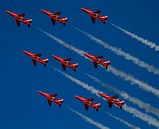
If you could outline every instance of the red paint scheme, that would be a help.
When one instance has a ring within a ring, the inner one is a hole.
[[[117,100],[118,96],[110,96],[104,93],[102,93],[98,92],[99,95],[105,98],[108,102],[109,107],[112,108],[113,103],[114,104],[120,107],[121,110],[124,104],[125,104],[123,100]]]
[[[75,96],[75,98],[76,98],[83,102],[86,110],[88,111],[88,108],[91,107],[95,109],[97,110],[95,111],[98,111],[100,107],[100,103],[92,103],[94,99],[95,98],[89,98],[91,99],[84,98],[80,96]]]
[[[65,71],[67,66],[74,70],[75,72],[78,66],[78,63],[70,63],[71,58],[66,58],[66,59],[58,56],[52,55],[52,57],[59,61],[62,65],[63,70]]]
[[[49,94],[45,92],[39,91],[38,90],[39,93],[45,97],[46,97],[46,98],[48,101],[49,106],[53,105],[52,104],[52,102],[53,102],[59,105],[60,108],[63,102],[63,99],[61,98],[56,99],[58,98],[56,98],[57,94]]]
[[[95,23],[96,19],[100,20],[101,21],[105,24],[108,19],[108,16],[100,16],[100,12],[102,11],[99,10],[95,11],[85,8],[81,8],[81,10],[89,14],[91,17],[92,22]]]
[[[20,27],[20,22],[22,22],[28,25],[29,28],[31,23],[32,23],[32,19],[28,18],[29,19],[24,19],[25,14],[24,13],[20,14],[14,13],[16,12],[7,11],[5,11],[16,19],[16,24],[17,22],[18,27]]]
[[[41,10],[41,11],[50,17],[53,25],[57,24],[56,23],[56,21],[58,21],[64,25],[65,26],[68,19],[69,18],[64,17],[66,18],[60,18],[60,16],[61,12],[58,12],[54,13],[47,10]]]
[[[32,58],[32,60],[35,67],[36,65],[36,63],[39,62],[42,64],[46,67],[46,65],[48,62],[48,58],[40,58],[41,54],[42,53],[34,54],[31,52],[24,50],[22,50],[23,52],[31,58]]]
[[[95,68],[97,69],[98,64],[102,65],[103,66],[107,69],[110,63],[110,61],[108,60],[102,61],[103,56],[102,55],[98,56],[95,56],[91,54],[85,53],[83,53],[84,55],[92,60]]]

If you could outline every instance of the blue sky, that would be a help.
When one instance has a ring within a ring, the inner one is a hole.
[[[62,1],[53,1],[49,0],[43,1],[23,1],[8,0],[1,2],[0,16],[1,20],[0,29],[1,27],[0,44],[1,63],[0,96],[1,100],[0,113],[0,122],[1,128],[6,129],[12,128],[21,129],[32,129],[72,128],[90,128],[95,129],[99,127],[95,126],[86,121],[86,117],[108,128],[128,128],[129,126],[120,121],[121,119],[139,128],[156,128],[157,125],[153,124],[159,121],[158,115],[158,97],[155,92],[152,93],[145,90],[145,85],[154,89],[158,90],[159,76],[154,74],[154,72],[150,72],[134,63],[130,60],[125,60],[123,56],[119,56],[95,42],[74,28],[73,26],[99,39],[113,47],[123,51],[137,58],[147,64],[151,65],[158,70],[159,65],[158,56],[159,52],[155,50],[126,34],[112,25],[113,24],[122,28],[136,35],[140,38],[146,39],[150,42],[152,42],[159,47],[159,39],[158,35],[159,31],[158,5],[158,1],[147,1],[141,2],[136,0],[134,1],[107,1],[103,0],[99,1]],[[122,111],[116,106],[110,109],[106,101],[87,90],[80,85],[71,81],[70,79],[66,78],[66,74],[81,81],[89,86],[93,86],[93,90],[98,90],[111,95],[117,95],[114,91],[100,85],[84,74],[86,73],[115,88],[121,91],[118,95],[120,99],[125,100],[126,105]],[[46,32],[75,47],[79,50],[82,50],[95,55],[103,55],[105,59],[109,59],[111,63],[107,71],[101,67],[94,69],[92,62],[79,55],[79,54],[61,45],[56,41],[37,29],[39,28]],[[51,57],[52,54],[64,57],[71,57],[73,62],[78,62],[79,66],[76,72],[67,67],[64,76],[52,68],[52,66],[62,71],[60,63]],[[90,18],[87,14],[80,10],[81,6],[95,10],[101,9],[101,15],[108,15],[108,22],[104,25],[101,21],[96,21],[96,25],[92,23]],[[68,21],[65,27],[61,24],[57,22],[56,26],[52,26],[51,21],[48,17],[39,10],[46,9],[54,12],[61,11],[61,17],[68,17]],[[45,98],[38,93],[38,89],[50,93],[57,93],[59,98],[63,98],[64,102],[61,108],[54,104],[50,108]],[[94,102],[101,102],[101,107],[98,113],[91,107],[87,112],[81,102],[74,98],[74,94],[89,98],[95,98]],[[19,13],[25,13],[27,18],[32,18],[33,22],[29,28],[23,23],[18,28],[15,21],[11,16],[6,13],[6,10],[13,11]],[[49,57],[49,62],[46,68],[42,65],[38,63],[35,68],[30,58],[21,51],[26,50],[36,53],[42,53],[42,57]],[[125,81],[125,78],[117,76],[112,72],[112,67],[120,71],[125,73],[132,78],[140,81],[139,85],[137,84],[132,85],[133,81]],[[133,104],[137,101],[129,101],[131,95],[139,101],[140,106]],[[129,99],[122,96],[123,91],[129,95]],[[84,119],[78,115],[78,112],[85,116]],[[119,119],[110,116],[107,113],[111,114]],[[147,105],[142,108],[143,102]],[[136,117],[138,111],[140,118]],[[144,85],[144,90],[139,87]],[[143,121],[141,118],[148,118]],[[146,108],[151,110],[146,112]],[[148,121],[153,123],[148,125]],[[68,107],[74,110],[70,110],[66,107]],[[133,107],[134,111],[130,112]]]

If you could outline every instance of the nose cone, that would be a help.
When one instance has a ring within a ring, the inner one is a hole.
[[[34,54],[30,52],[25,50],[22,50],[22,53],[23,51],[26,55],[30,56]]]
[[[9,14],[11,12],[7,10],[6,12]]]
[[[88,57],[89,54],[85,53],[82,54]]]
[[[89,9],[85,8],[80,8],[81,10],[87,13],[91,12],[90,11]]]
[[[99,95],[102,96],[102,93],[98,92]]]
[[[84,11],[89,10],[86,8],[82,8],[84,7],[80,8],[83,12]]]
[[[41,12],[45,13],[47,11],[42,9],[41,8]]]
[[[38,93],[43,94],[43,92],[42,91],[38,91]]]
[[[48,97],[48,94],[44,92],[40,91],[37,92],[46,97],[47,95]]]
[[[52,55],[53,58],[56,58],[58,56]]]
[[[24,50],[22,50],[23,53],[28,54],[28,51]]]
[[[79,8],[84,11],[86,9],[84,8]]]
[[[15,13],[12,12],[7,10],[6,13],[7,13],[12,16],[14,16]]]
[[[51,14],[49,11],[41,9],[43,10],[40,11],[48,15]]]
[[[80,97],[76,95],[74,97],[78,99]]]
[[[81,100],[81,97],[76,95],[74,97],[77,99]]]
[[[7,10],[6,12],[9,14],[13,13],[12,12]]]

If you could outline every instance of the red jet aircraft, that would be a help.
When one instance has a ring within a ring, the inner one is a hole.
[[[32,58],[32,60],[35,67],[36,65],[37,61],[38,62],[42,63],[46,68],[46,64],[48,63],[48,58],[40,58],[41,54],[42,53],[34,54],[31,52],[25,51],[27,50],[22,50],[23,52],[31,58]]]
[[[16,24],[17,22],[18,27],[20,27],[20,22],[22,22],[28,25],[29,28],[31,23],[32,23],[32,19],[28,18],[29,19],[24,19],[25,13],[20,14],[14,13],[16,12],[7,11],[5,11],[16,19]]]
[[[83,53],[84,55],[92,60],[95,68],[97,69],[98,64],[102,65],[103,66],[107,69],[109,64],[110,64],[110,61],[108,60],[102,61],[101,59],[104,57],[102,55],[98,56],[90,55],[92,54]]]
[[[69,18],[64,17],[66,18],[60,18],[60,16],[58,16],[62,13],[60,12],[56,12],[54,13],[47,10],[41,10],[41,11],[50,17],[53,25],[55,25],[56,21],[58,21],[64,25],[65,26],[68,19]]]
[[[92,22],[95,24],[96,19],[100,20],[101,21],[105,24],[108,18],[108,16],[100,16],[100,12],[102,11],[99,10],[95,11],[85,8],[81,8],[81,10],[89,14],[91,17]]]
[[[58,56],[52,55],[52,57],[59,61],[62,65],[63,70],[65,71],[67,66],[74,70],[75,72],[77,68],[78,67],[78,63],[73,63],[71,64],[70,62],[71,58],[66,58],[66,59]]]
[[[63,102],[63,99],[61,98],[58,99],[56,98],[57,94],[49,94],[45,92],[39,91],[38,90],[39,93],[45,97],[46,97],[46,98],[48,101],[49,106],[53,105],[52,104],[52,102],[54,102],[59,105],[60,108]]]
[[[118,96],[110,96],[106,94],[98,92],[99,95],[105,98],[108,102],[109,107],[112,108],[113,103],[114,104],[120,107],[121,110],[123,108],[121,107],[125,104],[123,100],[117,100]]]
[[[84,98],[80,96],[75,96],[75,98],[76,98],[83,102],[86,110],[88,111],[88,108],[91,107],[95,109],[96,109],[97,113],[100,107],[100,103],[92,103],[94,99],[95,98],[89,98],[91,99]]]

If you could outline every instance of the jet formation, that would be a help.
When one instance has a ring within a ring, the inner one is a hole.
[[[53,26],[55,26],[57,21],[58,22],[59,22],[65,26],[68,20],[68,18],[66,17],[60,17],[61,12],[57,11],[59,12],[53,12],[48,10],[42,9],[41,8],[41,12],[42,12],[48,16],[51,20]],[[101,21],[105,24],[107,22],[108,18],[109,17],[105,15],[103,16],[100,15],[101,11],[102,10],[98,10],[94,11],[90,9],[86,8],[80,8],[81,10],[85,12],[91,17],[92,23],[94,23],[95,25],[96,20],[100,20]],[[16,22],[18,27],[20,27],[20,24],[21,22],[28,25],[29,28],[32,22],[32,19],[30,18],[24,18],[25,14],[26,13],[22,13],[20,14],[10,11],[7,10],[6,13],[7,13],[15,18]]]
[[[55,26],[57,21],[58,22],[59,22],[65,26],[68,20],[68,18],[66,17],[60,17],[61,12],[50,12],[52,11],[42,9],[41,12],[42,12],[48,16],[51,20],[53,26]],[[110,61],[108,60],[101,60],[103,59],[103,55],[98,55],[98,56],[87,53],[83,53],[83,55],[90,59],[93,62],[94,66],[94,67],[96,70],[99,64],[107,69],[110,64]],[[90,16],[93,23],[95,24],[96,20],[102,21],[105,24],[107,22],[108,18],[109,17],[105,15],[103,16],[100,15],[101,11],[99,10],[94,11],[87,8],[81,8],[81,10],[85,12]],[[70,63],[70,62],[72,58],[69,57],[65,58],[55,55],[52,55],[52,59],[53,58],[57,60],[61,63],[62,67],[63,70],[66,71],[66,67],[70,67],[75,73],[76,69],[77,71],[78,63]],[[107,94],[100,92],[97,94],[104,98],[108,101],[108,105],[111,109],[113,104],[120,107],[121,110],[124,104],[125,104],[124,100],[120,100],[116,99],[119,97],[117,95],[111,96]],[[25,50],[22,50],[22,52],[29,56],[32,60],[34,66],[36,66],[38,62],[45,66],[45,68],[48,62],[48,58],[41,58],[42,53],[33,53],[29,51]],[[89,107],[91,107],[95,109],[98,113],[98,111],[101,106],[102,105],[98,102],[99,103],[93,103],[94,99],[95,98],[85,98],[81,96],[75,95],[74,97],[79,100],[83,103],[86,111],[88,111]],[[62,98],[56,98],[57,96],[57,94],[51,94],[39,90],[38,93],[45,97],[47,99],[49,107],[50,105],[51,107],[52,103],[56,103],[60,108],[63,103],[64,99]],[[30,18],[24,18],[25,14],[26,13],[23,13],[19,14],[14,12],[8,11],[6,11],[7,13],[15,18],[17,25],[19,28],[21,22],[27,25],[28,25],[29,28],[33,20]]]

